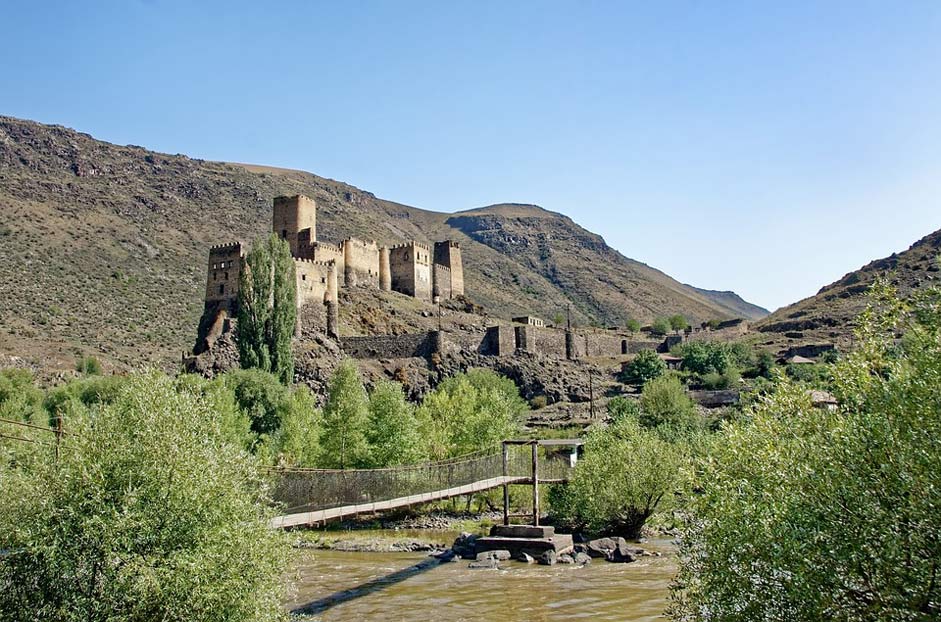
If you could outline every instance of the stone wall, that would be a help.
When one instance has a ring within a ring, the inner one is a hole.
[[[297,294],[297,304],[298,308],[311,303],[324,303],[330,284],[330,278],[336,278],[335,265],[299,259],[295,259],[295,267]]]
[[[314,242],[311,246],[311,253],[309,259],[323,264],[334,262],[337,267],[339,283],[345,286],[345,257],[342,245],[329,244],[318,242]]]
[[[450,297],[454,297],[463,296],[465,291],[461,249],[458,243],[453,241],[436,242],[434,246],[434,264],[446,267],[450,272],[451,277],[450,282]]]
[[[444,266],[436,263],[432,266],[433,274],[433,296],[440,296],[443,300],[452,299],[452,275],[450,270]]]
[[[379,248],[376,242],[368,242],[352,238],[343,241],[341,245],[343,249],[344,261],[344,281],[346,286],[365,286],[379,288]]]
[[[437,350],[440,344],[437,335],[437,331],[399,335],[344,337],[340,339],[341,348],[349,356],[360,359],[396,358],[428,357]]]
[[[392,290],[424,300],[431,300],[432,292],[431,249],[426,245],[415,242],[411,242],[390,248],[390,261],[391,283]]]
[[[566,331],[557,329],[534,328],[535,335],[536,353],[561,359],[566,359]]]
[[[510,326],[500,325],[496,325],[488,328],[480,348],[480,353],[485,355],[494,356],[506,356],[514,354],[516,350],[516,338],[514,328]]]

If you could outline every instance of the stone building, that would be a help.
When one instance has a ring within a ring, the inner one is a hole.
[[[328,332],[335,333],[338,287],[363,287],[397,292],[430,302],[434,296],[453,298],[465,295],[462,260],[459,244],[452,241],[436,242],[433,248],[420,242],[410,241],[390,248],[379,245],[375,242],[349,238],[338,243],[321,242],[316,237],[316,201],[302,195],[276,197],[273,201],[272,231],[287,242],[295,262],[298,309],[310,305],[327,307]],[[197,350],[210,347],[205,341],[215,329],[223,330],[228,319],[236,315],[240,272],[245,254],[240,242],[210,248],[204,313],[200,325]]]

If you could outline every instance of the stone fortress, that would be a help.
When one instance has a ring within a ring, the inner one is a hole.
[[[450,240],[437,242],[431,247],[421,242],[411,241],[390,247],[380,246],[374,241],[364,241],[352,237],[335,244],[317,240],[317,207],[315,201],[302,195],[276,197],[273,201],[272,231],[288,243],[295,264],[297,303],[299,309],[306,306],[305,315],[321,304],[325,309],[327,334],[335,339],[339,337],[337,304],[339,287],[360,287],[397,292],[428,302],[464,297],[464,281],[461,250],[458,243]],[[200,325],[197,352],[208,349],[217,336],[228,330],[229,320],[236,316],[240,277],[245,251],[240,241],[211,247],[209,253],[204,313]]]
[[[461,298],[466,304],[461,249],[456,241],[440,241],[431,246],[414,240],[388,247],[350,237],[338,243],[319,242],[316,233],[317,203],[303,195],[276,197],[273,202],[272,231],[287,242],[295,265],[298,314],[298,334],[308,341],[319,333],[337,345],[342,354],[357,359],[383,359],[432,358],[443,355],[497,357],[542,357],[559,361],[576,361],[595,358],[625,358],[647,349],[664,353],[685,340],[734,340],[748,331],[748,323],[740,319],[724,321],[716,329],[690,328],[685,333],[656,336],[646,328],[639,331],[547,325],[542,319],[530,315],[515,317],[510,321],[489,317],[482,322],[462,321],[442,329],[438,308],[438,330],[419,329],[406,333],[340,337],[338,309],[341,288],[395,292],[429,303]],[[210,248],[205,303],[192,363],[199,365],[198,356],[211,350],[222,335],[230,332],[237,312],[239,277],[244,261],[243,244],[236,242]]]

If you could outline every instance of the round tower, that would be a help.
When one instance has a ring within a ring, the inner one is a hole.
[[[379,252],[379,282],[380,290],[385,291],[391,291],[391,277],[390,254],[388,247],[380,247]]]

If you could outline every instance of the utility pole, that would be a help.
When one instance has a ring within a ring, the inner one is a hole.
[[[591,368],[589,365],[588,370],[589,387],[590,409],[590,417],[594,420],[594,411],[593,388],[593,373]]]
[[[571,303],[567,303],[567,329],[571,331]]]

